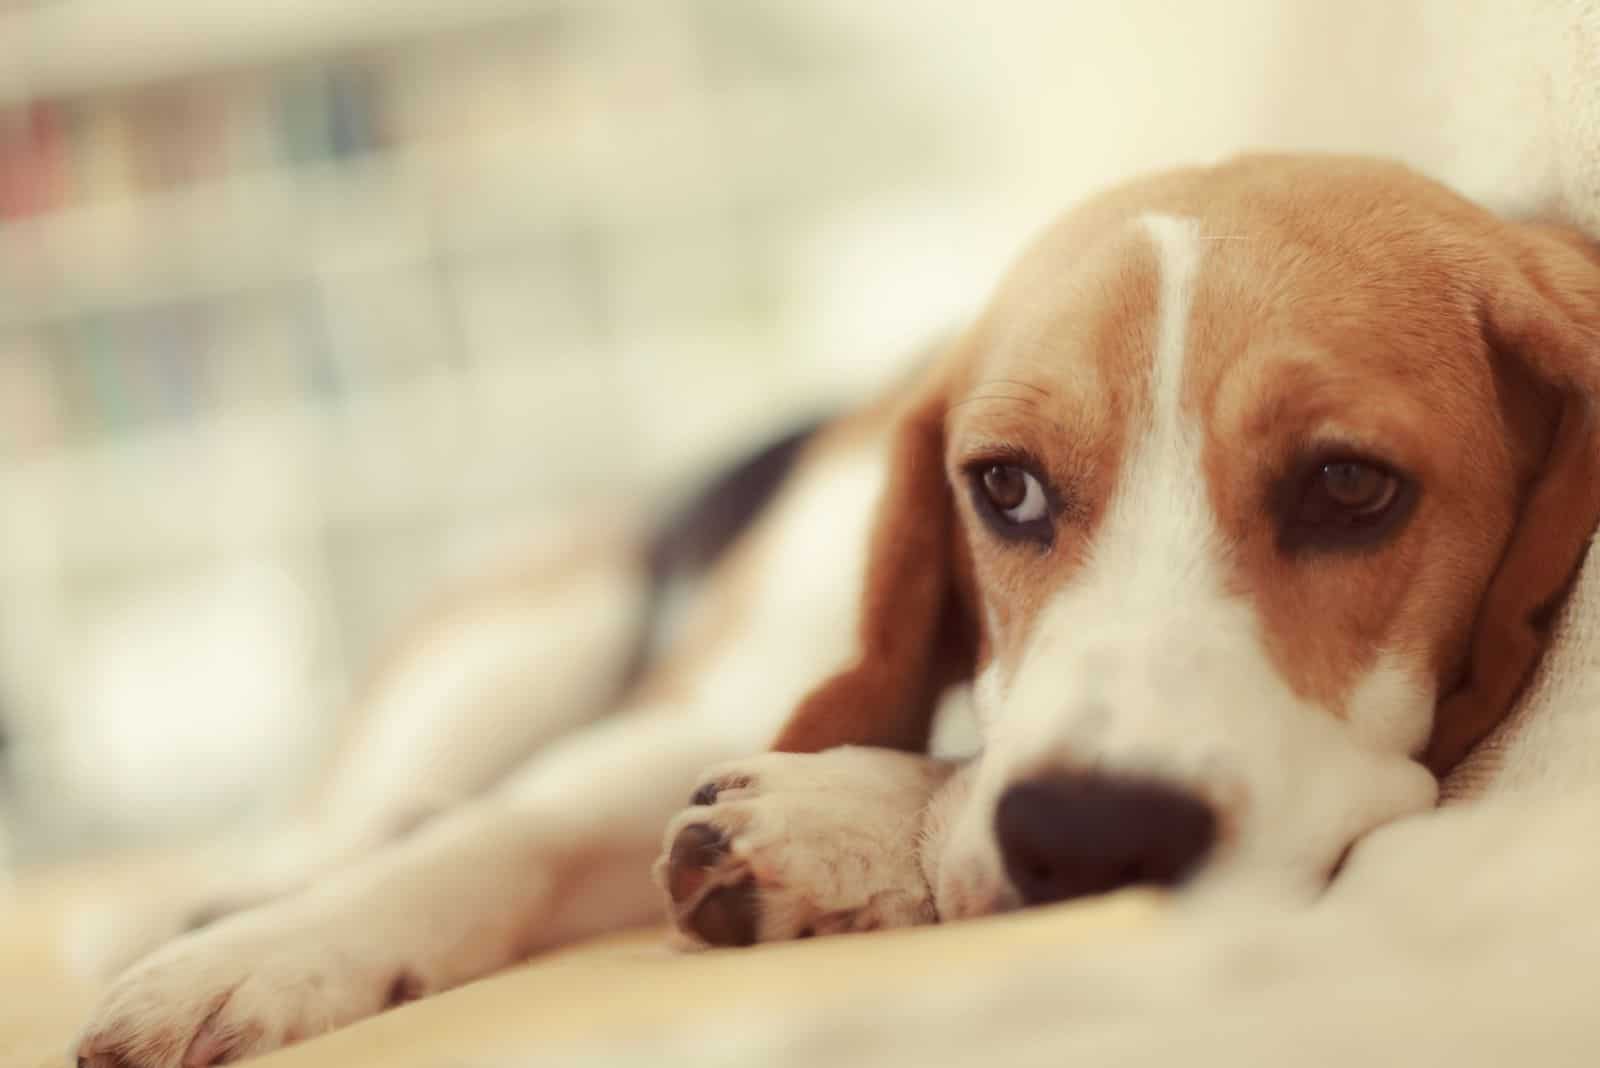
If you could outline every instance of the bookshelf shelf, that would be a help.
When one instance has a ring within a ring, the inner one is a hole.
[[[272,3],[251,3],[246,0],[161,0],[155,3],[116,3],[103,0],[60,0],[0,14],[0,105],[26,100],[100,91],[241,66],[328,55],[363,47],[379,47],[553,13],[575,6],[576,0],[387,0],[377,18],[371,0],[278,0]]]

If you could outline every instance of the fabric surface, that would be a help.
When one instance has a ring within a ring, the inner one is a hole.
[[[993,969],[1043,948],[1084,945],[1151,924],[1161,911],[1158,898],[1126,894],[1104,902],[965,925],[813,940],[745,950],[684,954],[669,950],[663,930],[633,931],[552,953],[502,975],[393,1010],[369,1021],[272,1054],[253,1063],[284,1068],[355,1068],[366,1064],[393,1068],[441,1068],[549,1055],[542,1063],[565,1063],[586,1047],[617,1042],[649,1044],[673,1035],[713,1033],[734,1020],[783,1012],[811,998],[894,988],[938,968]],[[97,993],[94,986],[76,978],[61,954],[62,936],[77,905],[145,878],[149,866],[102,864],[38,875],[0,897],[0,1065],[4,1068],[61,1068]]]

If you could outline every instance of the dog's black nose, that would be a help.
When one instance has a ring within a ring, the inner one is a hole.
[[[1151,782],[1126,781],[1104,776],[1063,776],[1021,782],[1004,791],[997,806],[995,828],[1008,876],[1026,904],[1044,904],[1136,885],[1172,886],[1183,880],[1209,852],[1216,835],[1216,818],[1210,806],[1176,789]]]

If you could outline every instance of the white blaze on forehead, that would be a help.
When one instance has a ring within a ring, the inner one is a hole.
[[[1156,248],[1159,280],[1155,342],[1149,365],[1148,405],[1143,426],[1129,427],[1129,454],[1096,543],[1087,578],[1116,584],[1119,602],[1147,607],[1171,605],[1172,598],[1221,593],[1215,557],[1219,543],[1201,463],[1202,432],[1195,419],[1184,410],[1182,401],[1195,278],[1202,263],[1204,248],[1196,221],[1152,214],[1138,221]]]
[[[1151,397],[1156,429],[1170,431],[1178,428],[1180,420],[1180,399],[1189,323],[1192,313],[1193,284],[1203,250],[1196,221],[1159,215],[1148,215],[1140,220],[1157,249],[1160,286],[1158,300],[1158,331],[1151,372]]]

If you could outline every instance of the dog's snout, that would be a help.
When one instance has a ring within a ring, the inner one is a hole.
[[[1027,781],[1012,786],[1002,794],[995,813],[995,830],[1008,876],[1026,904],[1044,904],[1136,885],[1172,886],[1182,881],[1208,853],[1216,837],[1216,817],[1209,805],[1174,788],[1150,782],[1124,780],[1102,776],[1059,776]]]

